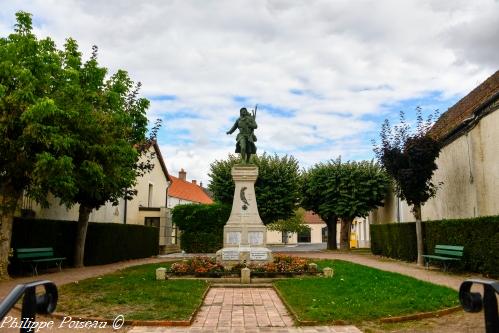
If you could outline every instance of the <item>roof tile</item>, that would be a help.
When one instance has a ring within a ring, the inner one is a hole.
[[[315,213],[311,211],[306,211],[305,213],[304,220],[306,224],[325,224],[325,222]]]
[[[451,107],[444,113],[440,117],[429,132],[432,137],[436,139],[444,139],[458,127],[465,119],[470,118],[477,109],[488,101],[494,96],[499,93],[499,71],[497,71],[481,84],[474,89],[468,94]]]
[[[209,204],[213,203],[213,201],[205,192],[201,187],[191,182],[185,181],[176,177],[170,175],[172,182],[170,186],[167,191],[168,195],[169,196],[181,199],[198,203]]]

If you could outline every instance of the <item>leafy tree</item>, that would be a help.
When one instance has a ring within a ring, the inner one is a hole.
[[[264,224],[269,224],[280,219],[287,219],[294,215],[294,211],[298,206],[300,192],[298,160],[291,156],[286,156],[280,157],[276,155],[272,156],[265,154],[259,156],[253,155],[251,161],[254,164],[259,168],[258,178],[255,184],[255,192],[260,216]],[[210,166],[210,173],[211,181],[208,187],[213,194],[216,201],[231,204],[233,200],[235,185],[232,179],[231,172],[232,167],[237,164],[242,162],[239,158],[229,153],[228,159],[214,161]]]
[[[389,174],[395,181],[396,194],[409,204],[413,206],[412,211],[416,220],[416,226],[418,257],[418,264],[423,266],[423,244],[421,224],[421,206],[430,198],[436,195],[437,186],[431,181],[434,171],[438,168],[435,162],[440,152],[441,147],[439,142],[432,138],[428,133],[437,114],[430,115],[426,121],[423,120],[421,108],[419,106],[416,110],[417,118],[417,125],[415,131],[411,131],[409,124],[405,120],[404,112],[400,112],[400,123],[392,127],[386,119],[380,132],[381,144],[374,147],[377,158]]]
[[[97,209],[109,201],[115,204],[124,196],[128,199],[135,194],[132,189],[136,182],[136,178],[151,169],[151,163],[140,161],[141,153],[148,151],[149,145],[146,137],[147,127],[147,119],[145,113],[149,103],[146,99],[136,97],[141,84],[135,85],[125,71],[120,70],[106,80],[107,69],[99,66],[97,60],[97,48],[94,47],[91,58],[83,63],[76,41],[68,39],[61,54],[62,64],[62,73],[58,91],[52,101],[45,99],[43,107],[29,109],[23,116],[27,123],[27,140],[32,145],[43,147],[44,151],[38,155],[28,193],[40,203],[47,205],[46,197],[49,192],[60,198],[60,203],[70,207],[79,203],[79,212],[74,262],[76,267],[83,266],[84,248],[89,216],[92,210]],[[52,135],[56,127],[61,134]]]
[[[299,208],[294,211],[294,215],[286,219],[280,219],[272,223],[267,225],[269,230],[278,231],[284,233],[299,233],[311,230],[310,228],[305,222],[304,215],[305,217],[305,212],[303,208]]]
[[[337,214],[333,203],[336,199],[334,196],[334,190],[336,187],[335,178],[336,180],[335,170],[326,164],[317,164],[303,173],[301,181],[302,191],[302,197],[301,206],[307,210],[310,210],[314,212],[326,223],[328,232],[327,244],[327,248],[331,250],[335,250],[338,248],[336,239],[338,215]]]
[[[44,148],[38,145],[33,145],[26,139],[28,123],[24,116],[25,112],[33,112],[50,107],[51,103],[49,98],[57,92],[58,86],[57,81],[60,76],[61,60],[54,43],[50,38],[38,40],[32,32],[32,22],[30,14],[23,12],[18,12],[14,32],[7,37],[0,39],[0,237],[1,241],[0,250],[0,279],[8,278],[7,269],[11,238],[13,217],[23,192],[30,184],[30,173],[40,158],[39,153],[43,152]],[[58,128],[52,128],[51,136],[57,136]],[[62,144],[60,139],[54,145]],[[49,138],[39,138],[44,141]]]
[[[377,163],[365,161],[359,162],[343,162],[339,158],[330,162],[317,164],[305,174],[303,196],[304,194],[303,206],[314,211],[325,220],[328,227],[328,249],[336,249],[336,224],[337,218],[341,218],[340,247],[348,250],[352,222],[355,217],[365,217],[374,208],[381,205],[390,184],[389,177]]]

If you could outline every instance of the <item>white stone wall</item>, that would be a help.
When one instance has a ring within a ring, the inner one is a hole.
[[[174,197],[170,196],[168,196],[167,205],[168,208],[173,209],[175,206],[185,204],[189,204],[196,203],[191,201],[190,201]]]
[[[318,244],[322,243],[322,228],[326,227],[326,226],[325,222],[324,224],[311,224],[307,225],[311,228],[311,243],[314,244]]]
[[[280,231],[276,231],[268,230],[267,228],[267,244],[283,244],[282,239],[282,234]],[[297,233],[293,233],[289,235],[287,244],[296,244],[297,242]]]

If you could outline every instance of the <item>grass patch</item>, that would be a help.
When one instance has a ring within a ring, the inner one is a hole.
[[[276,281],[275,285],[298,316],[300,320],[326,323],[341,320],[354,323],[393,316],[398,316],[430,311],[451,307],[459,304],[457,292],[449,288],[414,279],[410,277],[338,260],[322,260],[316,262],[320,268],[329,267],[334,268],[334,278],[302,278]]]
[[[208,287],[207,282],[200,280],[176,280],[156,281],[155,276],[155,269],[161,267],[169,267],[171,263],[157,263],[131,267],[99,277],[84,280],[62,286],[59,291],[58,312],[89,317],[113,318],[119,314],[123,314],[125,319],[140,320],[187,320],[194,310],[201,304],[203,294]]]

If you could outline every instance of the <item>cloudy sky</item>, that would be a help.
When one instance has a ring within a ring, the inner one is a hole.
[[[235,132],[231,137],[225,134],[236,118],[240,107],[252,108],[258,103],[257,132],[259,152],[294,155],[306,167],[341,155],[343,159],[369,159],[373,157],[371,139],[377,138],[383,119],[397,120],[400,109],[411,118],[417,105],[429,113],[437,108],[443,112],[499,68],[499,2],[494,0],[404,1],[324,1],[314,0],[292,1],[249,0],[205,1],[144,1],[126,0],[104,1],[48,0],[30,1],[0,0],[0,35],[5,36],[12,31],[16,11],[23,10],[33,14],[35,32],[40,37],[51,36],[61,48],[66,37],[77,39],[83,53],[88,56],[94,43],[99,47],[99,62],[114,72],[118,69],[126,69],[133,79],[143,83],[142,95],[151,100],[149,119],[163,118],[164,123],[159,135],[159,142],[170,173],[176,175],[181,167],[188,172],[187,178],[209,183],[209,165],[213,160],[225,158],[235,147]]]

